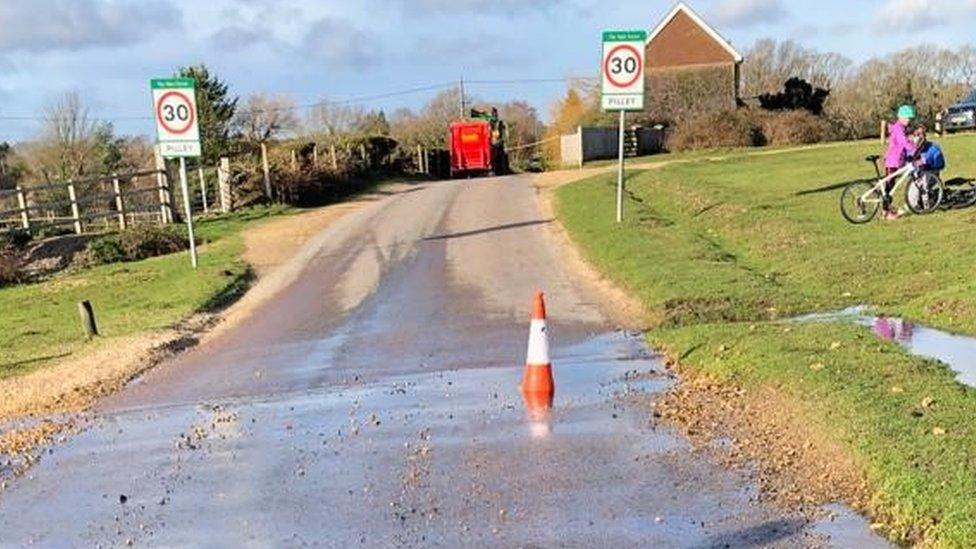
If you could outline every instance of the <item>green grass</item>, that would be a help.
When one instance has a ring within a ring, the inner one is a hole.
[[[976,545],[976,438],[971,426],[976,415],[976,392],[959,384],[946,367],[906,355],[897,346],[878,343],[865,329],[850,325],[795,325],[787,332],[777,320],[804,312],[827,311],[861,303],[950,330],[976,334],[976,256],[965,251],[976,210],[958,210],[856,227],[845,222],[838,211],[839,184],[873,173],[862,157],[878,151],[878,143],[858,143],[793,152],[731,155],[723,160],[705,159],[629,174],[625,224],[613,224],[614,177],[603,176],[562,187],[555,197],[560,218],[591,261],[645,303],[652,316],[651,342],[680,358],[686,373],[715,376],[746,387],[771,386],[794,400],[814,424],[837,437],[864,466],[874,491],[874,512],[891,527],[894,537],[921,539],[943,545]],[[958,136],[942,140],[951,166],[945,177],[976,175],[975,136]],[[938,404],[919,419],[910,413],[927,396]],[[816,373],[808,367],[818,361],[828,366]],[[945,437],[932,435],[933,426],[947,430]],[[897,384],[905,393],[890,392]]]
[[[292,210],[277,206],[255,208],[232,214],[201,220],[197,226],[197,240],[207,244],[200,250],[199,270],[193,272],[186,252],[136,262],[107,265],[66,274],[44,282],[0,288],[0,378],[26,373],[50,364],[92,345],[110,345],[113,338],[170,327],[191,313],[212,308],[246,285],[250,270],[241,257],[243,249],[242,229],[251,223]],[[89,300],[93,304],[102,338],[87,343],[82,332],[77,305],[80,300]]]

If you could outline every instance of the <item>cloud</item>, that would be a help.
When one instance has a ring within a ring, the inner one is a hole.
[[[780,0],[719,0],[713,7],[711,11],[711,19],[718,25],[741,28],[780,21],[786,18],[788,14]]]
[[[213,46],[219,50],[230,51],[239,51],[268,41],[268,35],[255,28],[250,28],[239,25],[233,25],[223,28],[212,34],[210,39]]]
[[[909,32],[929,29],[944,25],[949,26],[963,24],[976,14],[976,0],[887,0],[878,13],[876,30],[881,33],[894,31]]]
[[[300,46],[300,53],[325,62],[331,65],[344,66],[371,64],[377,63],[382,57],[379,38],[372,36],[349,20],[332,17],[326,17],[313,23],[307,32]]]
[[[527,49],[513,46],[511,38],[507,40],[502,35],[486,32],[457,36],[446,36],[442,33],[422,36],[414,41],[404,62],[455,68],[513,68],[523,69],[534,64],[535,56]],[[458,52],[466,52],[462,58],[458,58]]]
[[[182,30],[182,13],[166,1],[144,2],[109,0],[35,0],[30,2],[12,1],[0,1],[0,51],[16,51],[45,52],[63,50],[73,51],[95,46],[117,46],[130,44],[149,38],[152,34],[165,31]]]
[[[570,4],[569,0],[550,0],[543,2],[536,0],[494,0],[490,1],[480,0],[400,0],[404,11],[408,14],[420,17],[428,17],[434,15],[443,16],[461,13],[479,15],[477,14],[500,15],[508,17],[514,17],[529,12],[544,12],[562,9]]]
[[[941,20],[945,15],[942,10],[942,3],[935,0],[888,0],[881,9],[879,20],[879,30],[920,30],[933,27],[939,24]]]

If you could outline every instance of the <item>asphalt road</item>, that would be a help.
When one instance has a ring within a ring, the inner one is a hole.
[[[284,291],[260,305],[246,321],[156,369],[98,407],[89,428],[47,453],[31,471],[0,495],[0,545],[5,546],[377,546],[666,546],[699,547],[881,545],[859,518],[840,511],[834,521],[814,521],[758,503],[754,485],[696,453],[672,431],[655,423],[650,402],[673,382],[640,338],[615,329],[597,294],[568,273],[528,176],[425,184],[381,198],[339,221],[313,241],[305,264]],[[531,299],[537,289],[547,292],[557,391],[552,411],[527,411],[517,390],[523,364]]]

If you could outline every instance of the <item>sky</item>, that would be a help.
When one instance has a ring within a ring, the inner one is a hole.
[[[468,84],[468,93],[488,101],[527,100],[546,118],[551,104],[566,88],[558,79],[598,74],[601,32],[606,29],[653,28],[675,4],[670,0],[133,0],[0,0],[0,140],[20,141],[35,136],[42,108],[67,91],[77,91],[97,118],[113,122],[119,133],[152,135],[149,78],[170,76],[179,65],[203,63],[228,83],[235,94],[268,93],[284,95],[303,106],[324,100],[340,101],[357,100],[366,108],[418,108],[437,91],[432,89],[380,98],[374,96],[450,84],[463,75],[467,81],[490,81]],[[972,41],[976,0],[691,0],[687,2],[744,54],[758,38],[792,39],[809,48],[840,53],[859,61],[924,42],[953,47]],[[510,82],[533,79],[558,80],[554,82]]]

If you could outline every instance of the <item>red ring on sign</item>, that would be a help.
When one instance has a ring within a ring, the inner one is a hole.
[[[193,126],[195,119],[195,111],[188,96],[181,92],[175,91],[170,91],[163,94],[157,102],[156,111],[157,120],[166,131],[172,134],[182,134],[187,132]],[[170,96],[175,96],[185,102],[189,112],[189,116],[185,126],[181,128],[170,127],[163,118],[161,110],[164,103]]]
[[[623,50],[630,51],[639,63],[641,60],[641,56],[637,49],[628,44],[623,44],[610,51],[606,58],[604,65],[604,74],[613,86],[621,88],[626,88],[631,86],[640,78],[642,71],[639,67],[632,79],[624,83],[618,82],[616,81],[610,72],[610,62],[618,51]]]

